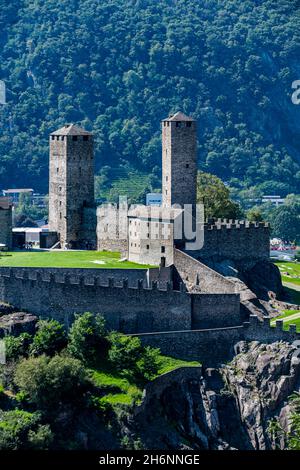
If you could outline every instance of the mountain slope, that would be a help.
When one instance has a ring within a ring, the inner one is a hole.
[[[295,0],[216,0],[108,0],[101,2],[94,0],[13,0],[9,5],[0,0],[0,78],[8,84],[7,105],[0,108],[0,188],[7,186],[27,186],[47,192],[48,176],[48,133],[68,122],[77,122],[94,131],[97,139],[96,154],[97,169],[107,165],[114,169],[124,162],[144,173],[156,172],[161,163],[159,121],[171,112],[180,109],[195,116],[199,121],[199,167],[216,174],[236,187],[259,186],[262,191],[284,194],[300,191],[300,108],[291,102],[292,82],[300,78],[300,67],[297,61],[300,49],[299,2]]]

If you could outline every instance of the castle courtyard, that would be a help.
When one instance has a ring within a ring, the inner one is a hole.
[[[144,269],[152,266],[138,264],[121,259],[120,253],[116,252],[82,251],[54,251],[38,250],[36,251],[17,251],[4,253],[0,255],[0,267],[44,267],[79,268],[94,268],[135,269]]]

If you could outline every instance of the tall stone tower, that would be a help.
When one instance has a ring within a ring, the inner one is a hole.
[[[62,249],[67,244],[69,248],[91,248],[90,243],[95,241],[90,239],[91,233],[95,240],[96,224],[96,213],[94,205],[94,162],[93,135],[85,130],[71,123],[50,134],[50,164],[49,187],[49,229],[58,233]]]
[[[0,197],[0,244],[4,244],[8,249],[12,249],[12,204],[9,198],[5,197]]]
[[[196,200],[197,166],[197,142],[196,121],[181,112],[178,112],[162,121],[162,178],[163,206],[170,207],[174,204],[179,204],[182,206],[185,204],[192,204],[195,208]]]

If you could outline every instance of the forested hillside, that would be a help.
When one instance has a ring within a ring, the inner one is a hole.
[[[159,121],[171,112],[179,109],[199,119],[199,168],[217,175],[237,189],[256,187],[265,194],[274,192],[284,195],[300,190],[300,107],[291,103],[292,82],[300,78],[300,41],[299,0],[59,0],[0,0],[0,77],[7,85],[7,105],[0,107],[0,189],[9,186],[28,186],[47,193],[48,177],[48,134],[65,123],[76,122],[95,132],[97,172],[106,165],[99,179],[107,189],[111,178],[137,171],[143,175],[151,175],[144,183],[154,182],[157,186],[161,156]]]

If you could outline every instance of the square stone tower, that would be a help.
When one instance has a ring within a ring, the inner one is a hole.
[[[195,208],[196,200],[197,166],[197,136],[196,121],[192,118],[187,116],[181,112],[178,112],[162,121],[162,180],[163,202],[163,207],[170,207],[174,204],[179,204],[183,207],[184,204],[192,204]]]
[[[8,249],[12,249],[12,203],[8,197],[0,197],[0,244],[5,245]]]
[[[96,234],[96,212],[94,202],[94,161],[93,134],[75,125],[70,124],[50,134],[50,163],[49,186],[49,230],[57,232],[61,243],[61,247],[78,248],[93,248],[89,244],[95,240],[90,240],[91,234]],[[95,215],[91,218],[91,212]]]

